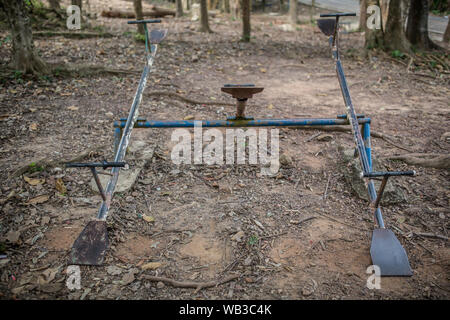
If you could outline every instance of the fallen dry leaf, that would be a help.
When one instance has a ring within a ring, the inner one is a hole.
[[[62,179],[60,178],[58,178],[55,183],[55,188],[62,194],[66,194],[67,192],[67,190]]]
[[[144,213],[142,216],[142,217],[145,221],[151,223],[149,222],[154,222],[154,217],[145,215]]]
[[[7,233],[6,237],[6,241],[7,240],[11,243],[15,244],[19,242],[20,237],[20,233],[19,231],[15,231],[11,230]]]
[[[77,107],[73,105],[74,106],[70,106],[66,109],[73,111],[75,111],[79,110],[79,107]]]
[[[26,204],[38,204],[43,203],[49,200],[49,196],[47,195],[41,195],[36,197],[35,197],[27,201]]]
[[[141,269],[145,271],[146,270],[154,270],[162,266],[162,263],[160,262],[152,262],[145,264],[141,266]]]
[[[38,279],[38,284],[41,285],[47,284],[54,280],[55,277],[59,270],[58,268],[49,268],[42,272]]]
[[[45,181],[45,179],[37,179],[31,178],[24,176],[24,180],[29,184],[33,186],[40,185],[38,184],[43,184]]]

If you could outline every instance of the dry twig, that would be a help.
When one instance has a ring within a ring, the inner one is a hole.
[[[166,283],[175,287],[184,288],[195,288],[194,294],[202,289],[207,288],[218,286],[236,279],[239,278],[239,275],[232,275],[225,278],[217,281],[201,282],[183,281],[179,281],[171,279],[164,277],[160,277],[147,275],[143,275],[144,279],[155,282],[162,282]]]

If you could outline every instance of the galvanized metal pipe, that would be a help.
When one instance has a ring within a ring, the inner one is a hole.
[[[371,149],[367,150],[362,137],[358,124],[359,122],[356,113],[354,109],[349,90],[342,65],[336,50],[333,50],[336,64],[336,70],[342,93],[347,110],[347,117],[350,123],[358,152],[361,166],[364,175],[372,172]],[[371,202],[376,201],[377,195],[373,181],[369,179],[367,183],[368,193]],[[374,214],[379,228],[385,228],[385,226],[381,211],[379,207],[377,207]],[[370,128],[364,128],[364,131],[369,131],[364,134],[370,135]]]
[[[122,136],[117,148],[114,161],[119,162],[124,160],[132,129],[134,128],[138,117],[138,110],[147,81],[148,75],[150,73],[157,50],[157,44],[151,44],[151,52],[146,57],[146,64],[142,73],[138,87],[126,122],[124,128]],[[107,215],[111,204],[112,198],[118,179],[120,168],[113,168],[111,172],[112,176],[107,185],[105,194],[106,198],[102,203],[97,216],[97,219],[102,220],[106,220]]]
[[[201,122],[202,126],[206,128],[217,127],[285,127],[308,126],[346,125],[348,125],[348,121],[343,119],[300,118],[296,119],[265,119],[243,120],[160,120],[138,121],[134,124],[136,128],[193,128],[196,122]],[[123,128],[125,125],[124,121],[117,121],[113,124],[115,128]],[[363,124],[370,123],[370,118],[358,118],[358,123]]]

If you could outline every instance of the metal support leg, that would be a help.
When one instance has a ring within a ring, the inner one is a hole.
[[[122,129],[117,127],[114,130],[114,154],[116,154],[120,141],[122,134]]]
[[[95,167],[90,167],[92,173],[100,194],[104,202],[105,200],[106,202],[106,196],[105,194],[99,178],[97,173]]]
[[[366,152],[369,165],[370,171],[373,171],[372,165],[371,148],[371,138],[370,127],[370,123],[364,123],[362,126],[362,133]]]
[[[379,206],[381,199],[382,198],[385,187],[389,178],[389,176],[384,176],[379,190],[377,196],[376,200],[374,201],[373,206],[375,209],[379,208]]]

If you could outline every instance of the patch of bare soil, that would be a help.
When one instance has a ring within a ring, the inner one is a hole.
[[[42,168],[35,164],[40,159],[70,159],[97,145],[82,161],[113,160],[113,121],[127,116],[139,79],[137,74],[72,78],[14,79],[0,86],[0,253],[8,257],[0,259],[0,299],[413,299],[449,299],[449,170],[408,166],[400,162],[380,160],[390,170],[415,169],[418,177],[396,179],[408,200],[382,209],[386,224],[394,232],[407,251],[414,274],[408,278],[382,278],[380,291],[367,288],[367,267],[371,265],[369,250],[374,220],[367,203],[356,196],[343,174],[338,148],[354,148],[352,135],[341,132],[327,132],[331,137],[318,140],[318,131],[280,128],[280,152],[285,160],[277,176],[262,176],[260,165],[174,165],[170,159],[172,148],[171,129],[135,129],[131,138],[144,141],[156,151],[129,191],[116,194],[107,220],[110,245],[103,267],[80,266],[82,289],[71,291],[65,286],[71,246],[80,231],[97,213],[101,198],[89,188],[91,177],[89,170],[65,169],[61,166]],[[301,24],[295,31],[285,32],[280,26],[287,23],[287,16],[252,15],[253,38],[251,43],[238,42],[242,26],[227,15],[218,14],[210,20],[214,34],[197,33],[197,23],[187,17],[163,19],[161,27],[169,29],[168,37],[161,46],[146,91],[169,91],[198,101],[235,102],[219,90],[224,83],[254,83],[266,88],[249,101],[247,114],[259,118],[318,117],[334,118],[345,110],[326,39],[313,24]],[[395,137],[398,143],[414,152],[449,154],[448,132],[450,115],[448,74],[441,73],[439,77],[417,75],[427,70],[405,70],[404,66],[376,53],[369,59],[362,55],[363,33],[342,34],[342,56],[356,110],[372,118],[372,129]],[[68,39],[61,37],[35,39],[36,46],[47,61],[69,63],[94,63],[122,69],[139,70],[143,65],[144,44],[135,42],[125,20],[100,17],[92,22],[115,34],[113,38]],[[171,96],[146,95],[142,102],[139,115],[148,119],[223,119],[235,113],[235,107],[188,103]],[[146,279],[145,274],[182,281],[219,281],[231,275],[239,275],[238,279],[206,289],[180,288]],[[406,152],[380,139],[372,138],[373,157],[377,159]],[[99,0],[90,2],[92,12],[99,14],[106,6],[120,6],[131,11],[132,2]],[[0,57],[7,59],[10,47],[0,46]],[[16,169],[29,166],[23,175],[12,176]],[[302,7],[302,17],[307,19],[309,13]]]

